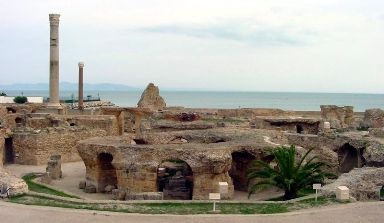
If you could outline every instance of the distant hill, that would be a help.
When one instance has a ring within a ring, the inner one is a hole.
[[[142,90],[142,89],[125,85],[121,84],[106,83],[90,84],[86,84],[88,83],[84,84],[84,90],[87,91],[135,91]],[[0,85],[0,91],[15,90],[25,91],[28,90],[49,90],[49,86],[48,83],[35,83],[31,84],[21,83],[23,84]],[[62,82],[60,84],[60,91],[77,91],[78,87],[78,83]]]

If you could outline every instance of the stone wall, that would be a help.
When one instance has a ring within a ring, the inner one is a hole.
[[[384,127],[384,110],[380,109],[369,109],[365,111],[364,118],[364,124],[366,127],[375,128],[380,128]]]
[[[220,117],[237,117],[254,118],[257,116],[285,116],[294,115],[295,112],[291,111],[286,111],[279,109],[273,109],[253,108],[242,108],[240,109],[218,109],[217,114]]]
[[[1,129],[0,132],[0,169],[2,168],[4,160],[4,153],[5,151],[4,152],[5,148],[4,149],[5,140],[3,134],[1,133]]]
[[[193,180],[193,199],[208,199],[209,193],[217,193],[219,189],[218,186],[219,182],[228,182],[229,186],[229,193],[224,196],[226,198],[232,198],[234,190],[233,181],[229,173],[232,166],[232,152],[246,151],[254,157],[262,157],[267,156],[267,151],[271,145],[265,142],[262,136],[256,134],[259,132],[255,130],[226,130],[214,129],[212,130],[201,130],[169,132],[154,133],[142,134],[144,144],[137,145],[131,144],[134,138],[134,134],[115,137],[94,138],[80,141],[77,146],[79,153],[85,164],[87,185],[92,184],[98,188],[98,191],[102,191],[104,186],[109,184],[116,185],[119,189],[126,190],[130,193],[153,192],[158,192],[157,174],[158,168],[163,162],[171,160],[177,160],[185,162],[191,169]],[[107,178],[103,177],[106,173],[111,174],[111,169],[102,169],[107,165],[99,159],[106,154],[113,157],[109,162],[114,167],[116,174],[116,180],[110,179],[110,183],[103,181]]]
[[[331,126],[331,128],[338,129],[343,128],[347,128],[353,125],[355,120],[354,119],[354,115],[353,108],[352,106],[348,106],[340,107],[333,105],[321,105],[321,116],[324,120],[325,121],[330,122]]]
[[[104,136],[109,135],[107,131],[99,129],[79,128],[74,127],[68,128],[50,128],[42,130],[17,130],[13,135],[13,145],[15,157],[15,163],[30,165],[41,165],[46,164],[51,155],[61,155],[63,163],[64,162],[78,161],[80,158],[75,147],[76,143],[81,140],[97,136]]]
[[[313,134],[317,134],[319,131],[320,120],[316,119],[303,118],[293,117],[257,117],[249,123],[252,128],[262,129],[279,130],[287,131],[292,133]]]
[[[97,129],[101,129],[106,131],[108,135],[119,135],[118,123],[116,118],[112,115],[99,115],[95,116],[91,115],[64,115],[42,114],[27,114],[25,120],[25,126],[29,128],[36,129],[40,129],[52,127],[64,127],[74,126],[92,128]]]

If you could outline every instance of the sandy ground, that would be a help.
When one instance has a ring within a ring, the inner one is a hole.
[[[195,222],[210,222],[214,223],[225,222],[248,223],[252,222],[265,223],[278,223],[282,222],[287,223],[346,223],[376,223],[383,222],[384,216],[384,202],[375,202],[355,203],[333,206],[324,207],[316,209],[309,209],[301,211],[282,214],[268,215],[189,215],[185,216],[169,215],[154,215],[132,214],[93,211],[66,209],[47,207],[40,207],[15,204],[4,202],[0,200],[0,210],[1,222],[12,223],[26,222],[31,223],[51,222],[60,223],[86,223],[90,222],[95,223],[104,223],[108,222],[119,223],[128,223],[132,222],[137,223],[149,222],[153,223],[180,222],[186,223]]]
[[[111,199],[111,194],[100,194],[102,193],[90,194],[84,193],[83,190],[78,189],[78,185],[80,181],[85,179],[85,166],[83,162],[73,162],[69,163],[63,163],[62,168],[63,178],[59,180],[53,180],[50,184],[59,190],[82,197],[82,198],[96,200],[106,200]],[[37,166],[25,165],[11,164],[4,167],[6,171],[20,177],[28,173],[37,172],[44,173],[46,166]],[[272,197],[276,197],[282,195],[282,191],[275,188],[270,188],[256,194],[252,195],[251,200],[265,200]],[[235,191],[234,196],[234,200],[248,200],[248,192]]]

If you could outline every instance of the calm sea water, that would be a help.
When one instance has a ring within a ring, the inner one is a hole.
[[[335,93],[293,93],[271,92],[194,92],[172,91],[161,91],[161,95],[165,100],[168,106],[182,106],[192,108],[278,108],[287,110],[320,111],[320,105],[337,105],[342,106],[349,105],[354,106],[354,111],[363,111],[369,108],[384,108],[384,94],[357,94]],[[117,91],[103,91],[97,92],[94,91],[90,92],[85,92],[85,95],[97,96],[99,94],[102,100],[108,100],[120,106],[135,106],[140,98],[142,92],[136,91],[125,92]],[[24,96],[48,96],[48,91],[23,91]],[[61,97],[71,98],[72,94],[76,96],[77,92],[72,91],[61,92]],[[7,91],[8,95],[20,95],[22,91]]]

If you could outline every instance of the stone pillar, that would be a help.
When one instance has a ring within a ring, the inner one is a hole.
[[[83,110],[84,108],[83,100],[84,96],[83,91],[83,72],[84,62],[80,62],[78,63],[79,69],[79,81],[78,98],[78,108],[79,110]]]
[[[60,107],[59,88],[59,21],[60,15],[58,14],[49,14],[50,28],[50,66],[49,70],[50,70],[49,93],[49,106],[56,107]]]

